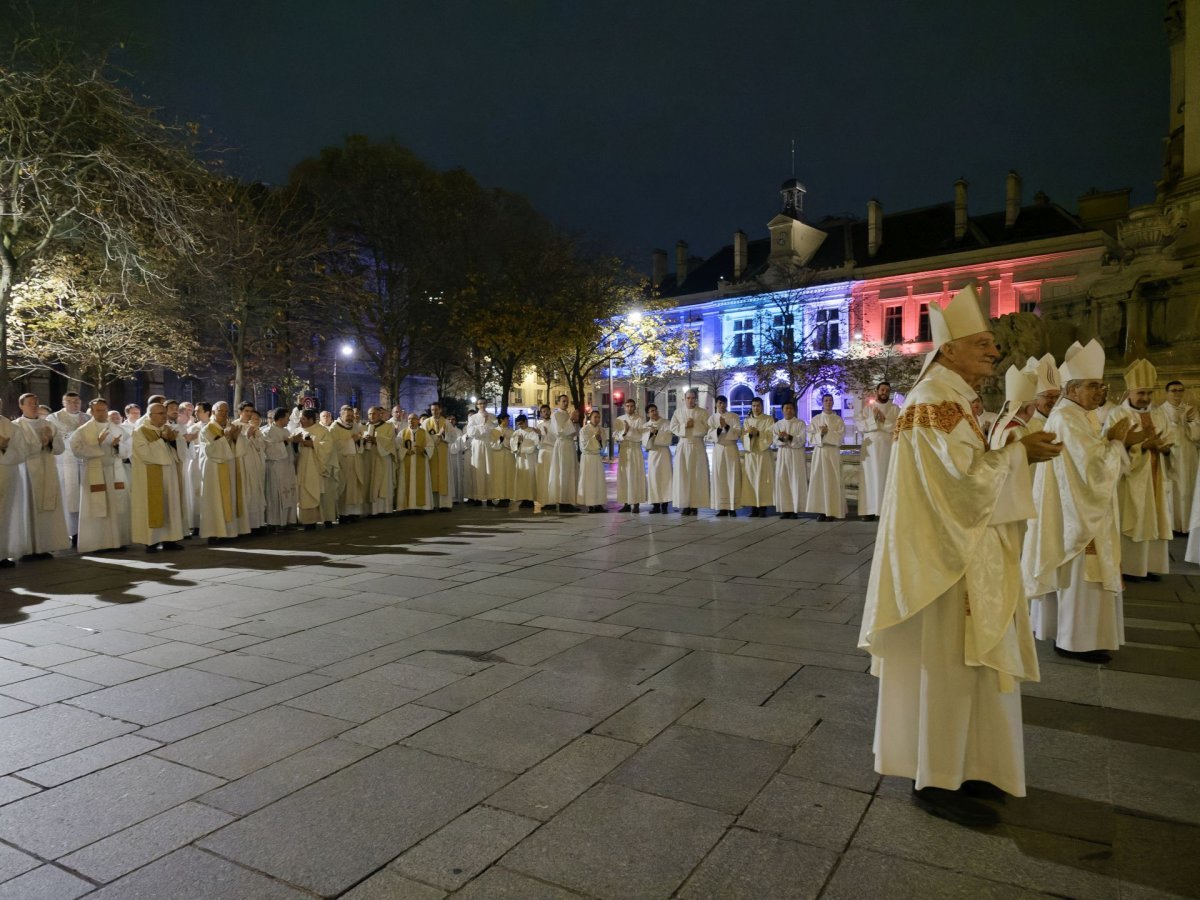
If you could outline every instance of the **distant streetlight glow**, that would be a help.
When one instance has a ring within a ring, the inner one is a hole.
[[[353,346],[349,343],[343,343],[340,349],[341,354],[346,357],[350,357],[353,353]]]
[[[643,313],[639,310],[633,310],[628,317],[628,321],[632,324],[638,324],[642,321]]]

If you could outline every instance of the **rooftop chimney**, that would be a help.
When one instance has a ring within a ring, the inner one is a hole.
[[[652,286],[656,288],[660,287],[665,279],[667,272],[667,251],[660,249],[654,249],[652,255]]]
[[[739,279],[746,270],[748,249],[746,232],[739,230],[733,234],[733,276],[734,280]]]
[[[1016,171],[1011,170],[1007,173],[1006,182],[1005,223],[1006,229],[1011,229],[1014,225],[1020,212],[1021,206],[1022,180]]]
[[[954,227],[954,236],[957,241],[965,237],[967,229],[967,195],[968,183],[965,179],[959,178],[954,185],[955,192],[954,209],[955,222]]]
[[[877,253],[882,241],[882,207],[878,199],[870,199],[868,203],[868,255],[873,258]]]
[[[688,245],[684,240],[679,240],[676,245],[676,262],[677,274],[676,283],[677,287],[682,286],[687,277],[688,267]]]

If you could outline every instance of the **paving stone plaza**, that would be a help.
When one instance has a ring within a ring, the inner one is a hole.
[[[1200,572],[1179,562],[1161,584],[1130,585],[1125,608],[1129,643],[1106,668],[1042,657],[1043,681],[1024,690],[1029,797],[1001,806],[1002,826],[977,832],[934,819],[911,805],[908,782],[875,776],[870,751],[876,685],[855,647],[875,528],[873,523],[596,515],[550,516],[486,509],[368,521],[338,528],[149,556],[136,551],[19,566],[0,579],[0,898],[441,898],[689,898],[1026,897],[1145,898],[1200,895]]]

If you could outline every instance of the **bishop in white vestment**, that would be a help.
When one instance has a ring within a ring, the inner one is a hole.
[[[621,504],[620,512],[640,512],[640,504],[647,501],[647,489],[645,463],[643,455],[642,438],[645,431],[645,421],[637,412],[636,400],[629,398],[624,403],[625,413],[618,417],[612,434],[618,448],[616,501]]]
[[[89,421],[72,432],[70,439],[71,452],[80,464],[81,474],[77,481],[79,486],[77,551],[83,553],[124,548],[130,541],[130,503],[126,472],[120,453],[124,432],[108,423],[108,404],[98,397],[89,402]]]
[[[1000,356],[974,288],[966,287],[944,309],[931,303],[930,322],[935,347],[900,413],[868,586],[859,645],[872,655],[871,672],[880,679],[874,748],[877,772],[914,779],[914,803],[929,813],[966,825],[993,825],[999,817],[975,797],[1025,793],[1019,681],[1038,679],[1037,661],[1026,617],[1018,548],[1005,542],[1005,533],[996,527],[998,506],[1018,467],[1055,456],[1053,435],[1036,435],[990,452],[970,407],[980,381],[991,375]]]
[[[657,405],[650,403],[647,407],[647,418],[644,424],[642,443],[646,451],[647,471],[647,498],[652,505],[651,514],[667,514],[672,495],[672,467],[671,446],[674,435],[669,426],[668,421],[660,416]]]
[[[1054,641],[1056,653],[1089,662],[1105,662],[1124,641],[1118,487],[1119,478],[1129,465],[1128,449],[1144,436],[1127,417],[1101,431],[1096,414],[1103,385],[1104,351],[1095,339],[1084,348],[1069,352],[1061,370],[1066,394],[1048,418],[1047,426],[1063,445],[1063,452],[1051,465],[1038,467],[1033,487],[1036,518],[1028,524],[1022,559],[1026,594],[1032,598],[1031,617],[1037,638]]]
[[[822,397],[822,412],[813,416],[808,431],[813,450],[810,477],[805,509],[807,513],[819,513],[819,522],[845,518],[846,506],[841,461],[841,447],[845,431],[845,424],[841,417],[833,412],[833,397],[827,394]]]
[[[434,450],[430,462],[430,474],[434,508],[446,511],[452,510],[453,496],[451,489],[452,481],[450,469],[450,434],[447,421],[442,412],[441,403],[431,403],[430,416],[423,420],[421,425],[432,437]]]
[[[368,411],[368,423],[362,438],[362,456],[365,511],[369,516],[381,516],[390,514],[395,510],[397,454],[396,433],[392,424],[385,419],[385,409],[381,406],[373,406]]]

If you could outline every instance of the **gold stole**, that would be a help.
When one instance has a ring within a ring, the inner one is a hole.
[[[433,492],[440,494],[448,493],[449,489],[448,452],[448,446],[444,441],[440,442],[435,441],[433,461],[430,467],[431,471],[431,488]],[[423,428],[431,435],[435,435],[438,430],[444,431],[444,419],[430,417]]]
[[[164,488],[162,467],[154,464],[143,464],[146,480],[147,502],[147,524],[149,528],[164,528],[165,518]],[[142,426],[139,431],[149,444],[161,439],[161,433],[147,426]]]
[[[226,461],[215,460],[217,467],[217,473],[224,521],[228,522],[234,520],[233,501],[228,474],[228,465]],[[206,427],[209,435],[214,441],[222,438],[223,430],[216,422],[210,421]],[[240,514],[240,492],[239,490],[238,503]],[[237,471],[235,466],[235,477],[237,477]]]

